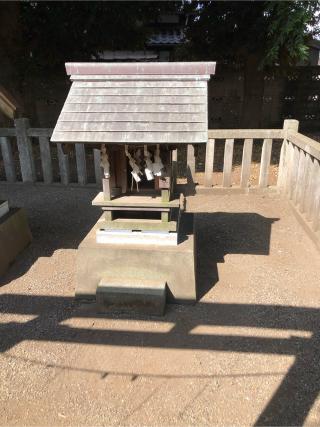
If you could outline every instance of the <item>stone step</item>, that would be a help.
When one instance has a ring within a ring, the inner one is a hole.
[[[145,245],[168,246],[178,246],[178,233],[174,232],[158,231],[147,231],[125,230],[101,230],[97,227],[96,234],[96,242],[99,244],[132,245]]]
[[[170,221],[164,222],[160,220],[156,219],[145,219],[123,218],[117,218],[111,221],[102,221],[98,222],[100,230],[128,230],[151,231],[170,231],[177,232],[177,221]]]
[[[102,278],[99,283],[96,292],[96,300],[99,310],[102,311],[108,310],[109,311],[132,312],[140,314],[156,315],[158,316],[164,314],[166,299],[166,283],[162,282],[152,281],[143,279],[139,280],[131,280],[133,279],[124,280],[120,279],[114,280],[106,278]]]

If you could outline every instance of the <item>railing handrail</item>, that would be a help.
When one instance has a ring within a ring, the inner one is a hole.
[[[43,137],[48,137],[52,136],[53,128],[27,128],[27,136],[34,137],[40,137],[45,136]],[[17,136],[17,132],[15,127],[11,127],[13,128],[0,128],[0,137],[15,137]]]
[[[285,137],[285,131],[282,129],[208,129],[208,138],[211,139],[244,139],[248,138],[261,139],[269,138],[276,139],[281,139]],[[51,137],[54,128],[39,128],[31,127],[27,129],[27,135],[31,137],[42,137],[40,136]],[[12,127],[13,128],[0,128],[0,137],[12,137],[17,136],[16,128]]]
[[[284,129],[208,129],[208,139],[244,139],[248,138],[259,139],[265,139],[269,138],[274,139],[280,139],[284,138]]]
[[[0,137],[12,137],[16,136],[16,129],[14,128],[0,128]]]
[[[33,137],[51,137],[53,130],[53,128],[28,128],[27,131],[28,136]]]
[[[290,142],[298,147],[318,160],[320,160],[320,143],[316,141],[311,138],[304,135],[298,132],[290,131],[291,130],[287,131],[286,137]]]

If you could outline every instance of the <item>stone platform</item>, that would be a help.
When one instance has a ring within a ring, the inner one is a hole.
[[[166,301],[166,284],[163,282],[158,282],[155,280],[139,280],[135,281],[131,279],[129,283],[119,280],[111,282],[110,280],[102,278],[98,285],[96,293],[96,299],[98,311],[105,312],[106,310],[111,311],[140,312],[138,314],[153,315],[163,315],[164,313]]]
[[[76,297],[82,299],[95,299],[98,285],[102,278],[107,282],[121,281],[130,284],[139,281],[144,281],[165,283],[167,287],[167,298],[169,302],[192,303],[196,300],[195,261],[194,238],[192,233],[182,232],[179,244],[175,246],[163,245],[103,244],[96,242],[96,232],[99,227],[97,222],[79,246],[77,253],[77,274]]]
[[[8,208],[0,218],[0,276],[4,273],[20,252],[29,244],[32,239],[32,236],[28,224],[26,215],[24,209],[20,208]],[[4,206],[3,202],[1,206]]]

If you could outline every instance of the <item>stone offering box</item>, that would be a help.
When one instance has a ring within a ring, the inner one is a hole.
[[[76,297],[96,299],[101,308],[134,309],[154,314],[162,313],[166,300],[180,302],[193,302],[196,298],[196,289],[193,234],[187,234],[183,226],[184,198],[175,196],[174,186],[173,153],[178,144],[191,144],[206,143],[208,139],[207,82],[215,70],[215,63],[66,63],[66,69],[72,84],[50,141],[66,144],[82,143],[98,146],[101,151],[101,166],[103,170],[103,190],[93,200],[93,205],[101,207],[102,213],[101,217],[78,247]]]

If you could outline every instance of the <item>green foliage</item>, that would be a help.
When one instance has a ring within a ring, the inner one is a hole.
[[[282,65],[293,65],[299,61],[307,59],[308,55],[308,48],[306,45],[308,34],[312,32],[311,26],[316,9],[317,2],[302,2],[292,1],[290,2],[268,2],[266,10],[268,21],[266,36],[266,44],[265,55],[263,63],[267,65],[273,64],[278,62]]]
[[[318,29],[316,26],[319,15],[320,7],[319,1],[236,1],[227,2],[215,1],[196,3],[190,2],[185,5],[185,10],[193,16],[189,21],[187,32],[188,45],[184,48],[186,52],[192,52],[194,58],[208,59],[245,61],[249,55],[254,55],[260,58],[260,65],[265,67],[273,64],[292,65],[306,58],[308,53],[307,40]],[[185,53],[181,51],[181,57]]]

